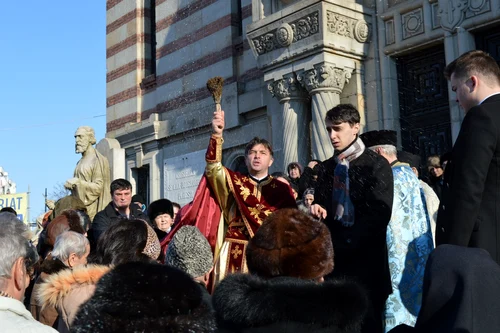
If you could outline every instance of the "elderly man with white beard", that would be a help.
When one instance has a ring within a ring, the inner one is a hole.
[[[96,142],[94,130],[88,126],[80,126],[75,133],[75,149],[76,153],[81,153],[82,157],[79,161],[74,172],[74,177],[66,181],[64,186],[71,191],[73,196],[77,197],[83,201],[87,209],[87,213],[92,221],[96,213],[104,209],[111,200],[108,190],[110,185],[110,177],[109,164],[106,158],[97,151],[93,146]]]

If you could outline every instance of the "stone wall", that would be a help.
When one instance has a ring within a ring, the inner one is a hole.
[[[205,149],[210,135],[210,123],[214,106],[205,85],[208,78],[221,75],[225,79],[222,106],[226,113],[226,130],[224,136],[224,164],[235,166],[243,152],[244,144],[257,135],[272,141],[275,152],[274,170],[283,170],[288,162],[296,159],[305,164],[312,157],[327,159],[333,152],[326,142],[323,120],[326,110],[339,103],[352,103],[361,111],[363,130],[382,129],[401,130],[397,65],[398,57],[438,45],[443,45],[447,64],[464,52],[475,48],[474,34],[480,29],[498,28],[500,21],[500,0],[414,0],[355,0],[351,1],[319,0],[139,0],[107,0],[107,137],[118,141],[125,153],[115,163],[134,184],[141,167],[148,165],[150,200],[169,196],[165,172],[176,160]],[[463,115],[456,102],[453,91],[448,90],[452,139],[457,135]]]

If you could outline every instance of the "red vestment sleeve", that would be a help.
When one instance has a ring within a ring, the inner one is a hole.
[[[185,225],[191,225],[196,226],[207,239],[213,251],[214,251],[216,245],[218,228],[221,215],[221,209],[215,198],[212,191],[209,186],[205,175],[203,175],[194,196],[193,201],[181,208],[178,213],[176,218],[175,225],[171,232],[161,241],[161,246],[163,253],[166,253],[168,245],[172,238],[179,228]]]

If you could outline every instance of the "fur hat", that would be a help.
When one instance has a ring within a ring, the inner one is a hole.
[[[175,267],[185,272],[194,278],[202,276],[210,271],[213,266],[213,255],[210,245],[205,237],[196,226],[186,226],[180,228],[174,235],[169,245],[166,253],[165,264]]]
[[[329,230],[324,224],[315,220],[309,215],[296,209],[287,208],[279,210],[267,218],[259,228],[254,237],[249,241],[246,253],[247,265],[250,272],[265,278],[270,278],[280,276],[287,276],[305,279],[315,279],[325,276],[333,270],[334,263],[333,258],[333,247]]]
[[[366,132],[360,135],[360,139],[361,138],[366,147],[370,147],[382,145],[388,145],[397,146],[397,132],[392,130],[375,130],[373,131]]]
[[[151,223],[154,223],[154,219],[159,215],[168,214],[173,218],[174,215],[173,210],[173,206],[171,201],[167,199],[160,199],[151,203],[148,208],[148,216]]]
[[[323,283],[289,277],[281,277],[274,279],[263,279],[253,274],[230,274],[222,280],[215,290],[212,299],[218,322],[218,327],[221,332],[312,332],[359,333],[369,307],[368,294],[364,288],[354,281],[344,280],[327,281]]]
[[[99,280],[93,295],[88,301],[81,306],[72,324],[71,331],[76,333],[85,332],[92,332],[96,333],[105,332],[169,332],[173,333],[190,332],[199,332],[203,333],[214,332],[216,328],[215,319],[209,305],[203,298],[203,291],[194,280],[182,271],[165,265],[136,262],[130,262],[119,265]]]

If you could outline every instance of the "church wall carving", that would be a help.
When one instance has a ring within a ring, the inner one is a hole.
[[[368,45],[371,41],[372,29],[372,12],[355,3],[342,5],[324,1],[302,1],[292,5],[297,10],[293,11],[290,9],[267,17],[263,20],[252,23],[247,28],[247,38],[260,68],[265,71],[271,67],[276,67],[290,62],[310,54],[321,53],[321,48],[326,48],[335,53],[336,51],[347,52],[357,59],[361,59],[367,55]]]
[[[495,21],[500,21],[500,16],[492,14],[492,1],[497,2],[497,0],[433,0],[417,2],[401,1],[396,4],[388,0],[382,8],[378,8],[379,16],[383,23],[384,30],[383,34],[385,47],[384,54],[390,54],[397,53],[407,48],[431,42],[444,37],[445,32],[455,33],[457,28],[472,28],[478,25],[486,24]]]
[[[318,33],[319,31],[319,11],[316,11],[310,14],[290,23],[283,23],[276,29],[252,39],[252,44],[257,54],[261,55],[279,48],[290,46],[293,43]]]

